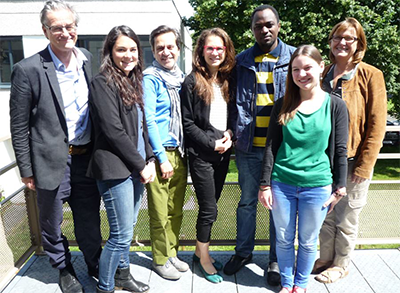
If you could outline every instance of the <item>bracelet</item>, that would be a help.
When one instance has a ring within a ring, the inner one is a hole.
[[[259,189],[261,191],[266,191],[271,189],[271,186],[267,185],[265,186],[260,186]],[[261,188],[264,187],[266,188]]]

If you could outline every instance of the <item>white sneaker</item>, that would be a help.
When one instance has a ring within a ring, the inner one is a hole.
[[[162,278],[170,280],[176,280],[180,279],[181,275],[181,273],[173,266],[169,260],[167,260],[167,262],[163,265],[158,265],[153,262],[152,266],[154,271],[159,274]]]
[[[170,257],[169,260],[174,267],[180,272],[185,272],[189,270],[189,265],[185,262],[184,262],[177,257]]]

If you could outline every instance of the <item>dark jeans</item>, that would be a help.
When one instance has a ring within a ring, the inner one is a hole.
[[[89,271],[94,272],[98,266],[101,249],[101,240],[99,206],[100,208],[100,197],[95,180],[90,178],[86,177],[86,172],[90,158],[90,154],[69,156],[65,171],[65,175],[59,187],[54,190],[46,190],[37,188],[38,205],[40,214],[39,217],[41,228],[43,248],[50,259],[50,263],[54,268],[61,269],[65,268],[70,262],[71,256],[68,246],[68,241],[61,231],[61,224],[63,220],[63,203],[68,202],[71,208],[73,215],[75,235],[80,249],[83,253]]]
[[[260,182],[264,152],[264,148],[257,147],[253,147],[252,152],[247,153],[236,149],[236,162],[239,174],[239,183],[242,191],[237,210],[237,225],[236,254],[242,257],[248,257],[253,251],[255,243],[256,221],[258,198],[258,193]],[[270,247],[269,262],[277,262],[276,247],[276,232],[271,211],[269,211],[270,223],[269,222]]]
[[[217,215],[217,201],[219,200],[223,187],[228,169],[231,151],[229,150],[223,154],[220,161],[212,162],[208,162],[189,153],[189,160],[190,172],[199,205],[199,212],[197,222],[197,240],[204,243],[209,242],[210,240],[212,224],[216,221]]]

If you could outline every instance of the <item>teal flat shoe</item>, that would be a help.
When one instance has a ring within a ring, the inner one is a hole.
[[[223,281],[222,275],[221,277],[218,273],[213,274],[209,274],[205,271],[200,262],[198,264],[200,270],[203,274],[206,280],[207,280],[213,283],[219,283]]]
[[[213,265],[217,271],[221,271],[223,268],[223,264],[220,262],[216,260],[215,259]],[[200,262],[200,258],[195,254],[193,254],[193,262],[198,263]]]

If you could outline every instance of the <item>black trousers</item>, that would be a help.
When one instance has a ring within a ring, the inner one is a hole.
[[[74,223],[74,231],[80,249],[83,253],[89,271],[94,273],[97,269],[101,252],[101,247],[100,216],[99,212],[100,204],[100,197],[95,180],[85,176],[90,158],[90,153],[82,155],[69,155],[64,178],[59,187],[54,190],[46,190],[37,188],[37,193],[43,248],[50,259],[50,263],[54,268],[61,269],[65,268],[70,262],[71,256],[68,246],[68,241],[61,231],[61,226],[63,219],[63,203],[68,202],[72,211]]]
[[[197,241],[205,243],[210,241],[212,224],[216,221],[218,211],[217,210],[217,203],[220,197],[224,184],[229,165],[231,150],[229,150],[221,155],[219,160],[217,160],[210,162],[205,160],[190,153],[189,154],[189,160],[190,172],[199,206],[199,212],[197,222]]]

